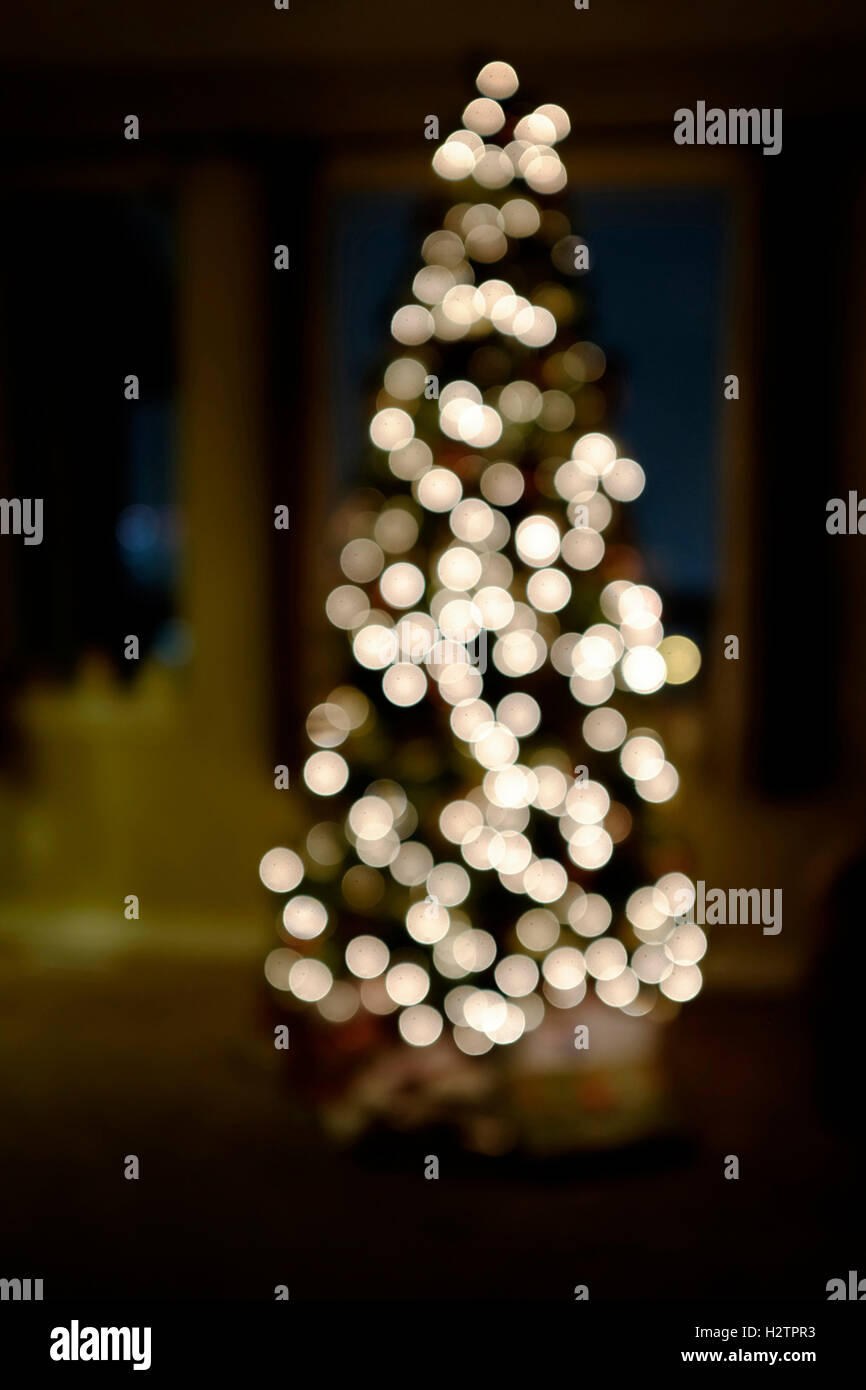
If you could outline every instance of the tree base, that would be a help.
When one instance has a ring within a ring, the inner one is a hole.
[[[645,1147],[676,1147],[680,1142],[678,1120],[660,1055],[659,1027],[645,1018],[631,1018],[587,998],[577,1010],[550,1010],[541,1026],[512,1046],[495,1048],[483,1057],[466,1057],[446,1038],[431,1047],[413,1048],[394,1040],[388,1021],[367,1015],[341,1029],[311,1027],[300,1059],[294,1046],[294,1075],[300,1079],[328,1134],[341,1145],[376,1152],[399,1136],[424,1149],[441,1157],[441,1151],[547,1161],[570,1154],[603,1155]],[[589,1047],[575,1048],[576,1019],[589,1030]]]

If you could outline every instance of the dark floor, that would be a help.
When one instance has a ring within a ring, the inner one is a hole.
[[[616,1161],[521,1171],[491,1158],[427,1183],[413,1145],[360,1162],[333,1150],[286,1086],[254,960],[230,963],[130,956],[109,966],[35,968],[9,952],[0,958],[2,1165],[1,1275],[43,1277],[46,1296],[272,1299],[275,1284],[288,1284],[293,1299],[566,1299],[583,1282],[597,1299],[822,1298],[827,1279],[862,1264],[862,1187],[852,1150],[817,1120],[811,1043],[801,1001],[702,996],[667,1032],[668,1065],[682,1120],[682,1144]],[[726,1182],[721,1174],[727,1153],[740,1156],[741,1179]],[[123,1180],[123,1156],[140,1156],[141,1180]]]

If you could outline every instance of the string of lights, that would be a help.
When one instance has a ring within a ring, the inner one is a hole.
[[[574,1009],[590,987],[605,1004],[635,1015],[692,998],[700,991],[705,935],[682,915],[695,887],[679,868],[647,876],[645,847],[657,837],[647,815],[677,794],[679,778],[658,733],[644,724],[645,697],[694,677],[701,657],[689,638],[664,633],[661,598],[644,580],[622,513],[645,488],[644,470],[597,427],[605,354],[579,333],[587,249],[563,211],[567,174],[556,147],[570,132],[569,116],[557,105],[521,108],[515,69],[498,61],[483,68],[460,127],[439,144],[431,162],[439,178],[484,192],[453,205],[424,243],[412,297],[390,320],[397,355],[388,363],[370,426],[370,482],[343,511],[342,577],[325,602],[327,621],[345,636],[349,678],[309,711],[303,779],[311,826],[302,846],[269,849],[259,864],[263,885],[286,898],[279,923],[284,943],[267,958],[268,981],[336,1025],[358,1014],[395,1015],[399,1034],[412,1046],[432,1045],[448,1030],[461,1052],[477,1056],[539,1027],[547,1008]],[[484,278],[494,263],[503,278]]]

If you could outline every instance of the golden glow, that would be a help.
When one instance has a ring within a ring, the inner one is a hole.
[[[420,1004],[405,1009],[399,1014],[398,1027],[404,1041],[413,1046],[429,1046],[436,1042],[442,1032],[443,1020],[438,1010],[428,1005]]]
[[[647,984],[658,984],[672,973],[674,967],[672,961],[666,956],[664,948],[660,945],[653,945],[643,944],[634,951],[631,961],[631,966],[638,979]]]
[[[519,1007],[524,1017],[525,1023],[525,1031],[531,1031],[539,1027],[545,1016],[545,1008],[543,999],[537,994],[533,993],[521,999]]]
[[[665,762],[659,772],[653,777],[637,782],[636,789],[641,798],[649,802],[660,803],[668,800],[676,794],[679,784],[679,776],[675,767],[670,762]]]
[[[425,240],[422,247],[422,257],[429,264],[440,265],[452,268],[458,267],[464,259],[464,247],[461,237],[452,231],[444,230],[438,230],[429,235]]]
[[[562,107],[552,103],[547,103],[538,107],[535,114],[548,118],[553,128],[553,140],[557,142],[567,137],[571,128],[570,121],[567,113]]]
[[[287,948],[277,948],[269,952],[264,965],[264,973],[268,982],[273,988],[283,991],[290,991],[289,976],[292,965],[301,958],[298,952]]]
[[[695,997],[699,993],[702,982],[702,975],[698,966],[694,964],[685,966],[674,966],[672,972],[660,984],[659,988],[666,997],[677,1002],[684,1002]]]
[[[428,310],[418,305],[407,305],[398,310],[394,315],[391,322],[391,333],[396,340],[407,345],[416,345],[425,342],[432,336],[434,328],[433,318]]]
[[[315,1002],[324,998],[329,991],[333,982],[332,973],[323,962],[310,958],[301,958],[292,965],[288,976],[289,989],[300,1000],[306,1002]]]
[[[350,828],[359,839],[376,840],[381,839],[393,827],[394,815],[391,807],[384,798],[377,796],[364,796],[352,805],[348,818]]]
[[[458,477],[452,470],[441,467],[434,467],[424,474],[416,484],[418,500],[428,511],[435,512],[449,511],[461,500],[462,486]]]
[[[612,920],[612,910],[609,903],[602,895],[595,893],[587,893],[575,899],[568,908],[568,923],[578,935],[587,938],[594,938],[602,935],[608,928]]]
[[[562,990],[555,987],[545,980],[543,986],[544,997],[552,1006],[564,1010],[572,1010],[582,1002],[586,994],[586,984],[584,979],[573,989]]]
[[[459,546],[453,546],[448,548],[440,558],[437,567],[437,576],[441,584],[452,590],[467,590],[475,586],[481,577],[482,567],[480,558],[473,550]]]
[[[457,283],[453,272],[447,267],[436,265],[425,267],[418,271],[413,281],[413,292],[419,300],[428,305],[439,305],[448,291]]]
[[[368,912],[380,902],[385,890],[385,882],[379,870],[360,863],[352,867],[344,874],[341,884],[341,889],[344,899],[349,906],[358,911]]]
[[[388,668],[383,677],[382,686],[384,694],[391,703],[399,707],[407,707],[417,704],[427,693],[427,678],[418,665],[411,663],[398,663]]]
[[[372,539],[360,538],[348,542],[341,552],[340,565],[347,578],[358,583],[368,583],[377,577],[382,569],[384,558],[381,548]]]
[[[611,1007],[624,1008],[633,1003],[639,992],[640,982],[635,972],[627,966],[613,979],[596,979],[595,992],[602,1001]]]
[[[606,367],[605,353],[596,345],[586,340],[573,345],[564,352],[563,362],[564,368],[573,379],[581,383],[590,383],[596,381],[604,374]]]
[[[525,563],[534,567],[548,566],[557,558],[560,548],[560,532],[555,522],[548,517],[541,515],[533,515],[520,522],[515,531],[515,546],[520,557]]]
[[[493,61],[486,64],[481,70],[476,79],[476,86],[483,95],[496,100],[500,100],[513,96],[518,88],[518,79],[515,69],[509,64],[503,61]]]
[[[326,996],[317,1002],[317,1006],[322,1016],[331,1023],[339,1023],[347,1021],[357,1013],[360,1006],[360,997],[356,988],[348,982],[335,982]]]
[[[514,735],[504,726],[495,721],[491,724],[485,725],[475,736],[472,743],[472,749],[475,759],[485,768],[498,770],[506,767],[515,762],[519,754],[519,745]]]
[[[505,117],[504,112],[498,102],[489,98],[481,97],[473,100],[464,108],[463,119],[464,126],[483,136],[495,134],[504,123]]]
[[[404,561],[399,561],[388,566],[381,575],[380,590],[386,603],[395,608],[410,608],[420,600],[425,590],[425,580],[422,571],[414,564]]]
[[[609,497],[621,502],[629,502],[635,500],[643,491],[645,484],[645,474],[640,465],[633,460],[619,457],[605,472],[602,477],[602,484]]]
[[[597,432],[592,432],[582,436],[573,447],[572,457],[580,462],[588,471],[597,476],[602,476],[611,468],[617,456],[616,446],[608,436]]]
[[[531,696],[523,692],[513,692],[502,699],[497,707],[496,718],[518,737],[525,737],[537,729],[541,720],[541,709],[537,701]]]
[[[687,923],[676,928],[663,945],[664,954],[674,965],[683,966],[696,964],[705,954],[707,947],[707,938],[701,927],[693,923]]]
[[[505,847],[505,852],[501,860],[496,866],[501,875],[506,875],[515,878],[520,877],[532,861],[532,848],[528,839],[517,831],[506,831],[501,837]],[[497,781],[508,774],[498,773]]]
[[[463,1004],[464,1015],[469,1026],[477,1030],[488,1034],[505,1023],[507,1016],[507,1001],[498,992],[490,990],[475,990],[465,1000]]]
[[[596,825],[582,826],[569,837],[568,850],[569,858],[582,869],[597,870],[607,863],[613,851],[613,842],[609,833]]]
[[[398,641],[395,630],[378,623],[364,625],[356,634],[353,643],[353,651],[355,659],[360,665],[373,670],[382,669],[391,663],[397,655]]]
[[[529,951],[540,953],[550,948],[559,939],[560,925],[555,915],[547,909],[533,909],[523,914],[517,921],[515,930],[520,943]]]
[[[478,288],[468,284],[459,284],[448,290],[443,297],[441,307],[444,318],[455,325],[467,328],[476,323],[485,315],[485,302]]]
[[[572,652],[572,661],[576,675],[591,681],[599,679],[609,673],[622,651],[622,643],[619,633],[607,624],[596,624],[586,630],[585,634],[576,643]]]
[[[518,380],[510,383],[501,390],[498,403],[500,411],[510,420],[517,422],[528,422],[538,417],[542,406],[542,394],[535,385],[527,381]]]
[[[385,372],[384,379],[385,388],[389,395],[399,400],[413,400],[423,393],[426,374],[425,366],[417,359],[410,357],[402,357],[391,362]]]
[[[566,533],[562,541],[562,557],[571,568],[584,572],[594,568],[601,562],[605,551],[605,542],[597,531],[588,527],[577,527]]]
[[[538,229],[540,225],[540,216],[536,204],[527,198],[515,198],[506,202],[501,209],[501,214],[507,235],[511,237],[520,238],[533,235]]]
[[[356,976],[362,979],[372,979],[382,975],[388,966],[390,954],[384,942],[372,935],[361,935],[352,939],[346,947],[345,958],[347,968]]]
[[[491,1050],[494,1045],[492,1039],[468,1026],[455,1025],[452,1031],[454,1041],[459,1050],[468,1056],[479,1056]]]
[[[305,940],[312,939],[320,935],[327,925],[328,915],[324,905],[315,898],[305,895],[297,895],[288,900],[283,910],[282,919],[287,932],[294,937]]]
[[[570,990],[581,984],[587,972],[587,967],[582,952],[575,947],[565,946],[555,950],[545,957],[542,964],[542,972],[545,978],[555,989]]]
[[[281,847],[277,847],[267,852],[260,861],[259,870],[260,878],[265,887],[274,892],[290,892],[301,882],[304,873],[303,862],[294,851]]]
[[[552,145],[557,138],[555,125],[551,119],[539,111],[535,111],[519,120],[515,126],[514,133],[516,139],[530,143],[538,143]]]
[[[452,531],[459,539],[476,545],[489,537],[494,525],[494,514],[489,506],[479,499],[466,499],[456,505],[450,515],[449,520]]]
[[[506,1006],[505,1019],[495,1027],[486,1029],[486,1035],[495,1043],[501,1045],[508,1045],[517,1041],[522,1035],[525,1030],[526,1024],[525,1016],[519,1006],[509,1002]]]
[[[566,171],[556,151],[543,144],[530,145],[521,155],[518,162],[521,171],[527,183],[534,191],[550,195],[560,191],[564,188],[567,181]]]
[[[343,789],[348,780],[349,770],[345,759],[340,755],[331,751],[320,751],[308,758],[303,769],[303,778],[309,789],[317,795],[328,796],[334,795]]]
[[[389,997],[382,977],[363,981],[360,986],[361,1001],[366,1010],[378,1016],[384,1016],[396,1012],[398,1005]]]
[[[418,523],[410,511],[404,506],[397,504],[384,509],[377,518],[374,529],[374,537],[379,546],[385,551],[391,553],[403,553],[412,548],[418,539]]]
[[[540,809],[553,813],[564,801],[569,785],[565,776],[559,768],[545,764],[537,764],[534,768],[538,789],[534,803]]]
[[[426,845],[412,841],[406,841],[401,846],[396,856],[390,865],[390,872],[396,881],[406,886],[416,886],[424,882],[433,865],[433,857]]]
[[[674,914],[666,893],[657,885],[640,887],[631,894],[626,905],[626,915],[638,934],[653,934],[663,927],[667,930],[668,918]]]
[[[333,589],[326,602],[326,615],[334,626],[344,629],[350,629],[362,622],[370,610],[369,601],[364,591],[352,585],[343,585]]]
[[[483,870],[500,867],[506,853],[506,843],[503,837],[495,830],[489,827],[482,827],[481,829],[468,832],[461,845],[461,852],[466,862],[473,868]],[[455,952],[455,958],[461,963],[460,959]]]
[[[527,956],[517,954],[502,958],[497,964],[494,974],[497,985],[503,994],[513,997],[522,997],[532,992],[538,983],[539,971],[537,963]]]
[[[627,724],[622,715],[613,708],[605,707],[592,710],[585,718],[583,724],[583,736],[589,746],[599,751],[611,751],[621,745],[627,733]]]
[[[677,685],[686,683],[697,675],[701,664],[701,654],[695,643],[685,636],[673,635],[663,638],[657,650],[664,660],[666,669],[666,679],[668,683]]]
[[[424,475],[432,466],[432,452],[426,442],[415,438],[404,446],[389,453],[389,468],[394,475],[402,480],[415,481]]]
[[[545,568],[536,571],[529,580],[527,586],[527,597],[534,607],[541,612],[550,613],[561,610],[570,600],[572,591],[571,582],[563,571],[553,568]]]
[[[572,694],[579,703],[589,706],[605,704],[614,693],[615,683],[612,675],[602,675],[595,678],[587,678],[576,674],[569,680],[569,686]]]
[[[491,263],[503,257],[508,250],[506,237],[500,229],[489,226],[479,226],[469,231],[466,238],[466,253],[471,259],[483,263]],[[476,178],[480,169],[483,174],[486,167],[482,160],[476,168]]]
[[[345,741],[349,734],[351,725],[347,713],[341,706],[330,701],[314,707],[307,716],[306,731],[310,741],[319,747],[328,748],[337,747]]]
[[[566,796],[566,808],[568,815],[580,825],[597,825],[603,820],[609,808],[610,802],[609,794],[601,783],[588,780],[575,783]]]
[[[664,750],[657,739],[644,735],[629,738],[624,745],[620,757],[620,763],[625,773],[636,780],[642,781],[656,777],[661,771],[664,765]]]
[[[529,866],[523,875],[524,889],[527,895],[537,902],[546,903],[554,902],[563,895],[568,881],[566,871],[555,859],[539,859]]]
[[[280,933],[320,944],[322,960],[280,947],[266,961],[266,978],[339,1024],[364,1009],[394,1018],[404,1044],[431,1046],[442,1036],[444,1014],[427,1002],[433,972],[449,983],[444,1009],[456,1047],[470,1057],[510,1044],[541,1024],[547,1007],[574,1009],[591,988],[604,1004],[636,1016],[699,992],[706,934],[680,916],[695,887],[677,871],[631,893],[626,906],[586,889],[632,829],[632,811],[576,764],[611,753],[643,802],[663,803],[678,791],[678,775],[653,729],[632,727],[610,703],[694,679],[702,658],[690,638],[665,635],[659,594],[640,582],[640,558],[614,526],[615,504],[637,500],[645,486],[644,470],[596,426],[606,420],[605,355],[588,340],[567,345],[584,308],[573,253],[584,244],[562,212],[538,202],[566,186],[566,171],[555,145],[571,131],[567,112],[553,103],[507,115],[501,104],[518,89],[514,68],[498,61],[483,68],[462,122],[435,150],[432,167],[447,181],[476,180],[458,191],[439,228],[425,238],[411,298],[392,318],[393,350],[371,410],[368,438],[376,450],[369,482],[336,513],[323,546],[335,539],[344,580],[327,597],[326,614],[376,691],[370,699],[352,686],[339,686],[310,709],[304,728],[313,750],[301,769],[307,790],[336,800],[302,839],[303,855],[279,845],[262,856],[258,874],[268,890],[285,894]],[[546,697],[519,689],[549,658],[579,706],[570,724],[539,738]],[[550,280],[510,267],[515,240],[537,236],[532,252],[549,258]],[[349,981],[332,975],[347,928],[375,915],[398,957],[378,935],[355,936],[344,948]],[[462,341],[462,379],[447,380],[448,343]],[[453,738],[438,746],[436,728],[445,710]],[[525,180],[526,197],[499,191],[513,180]],[[500,908],[491,919],[485,893],[490,884]],[[387,767],[392,776],[368,783],[374,767]],[[578,577],[604,565],[598,584]],[[342,917],[334,938],[328,913]],[[590,601],[600,591],[601,621]]]
[[[507,590],[498,586],[485,586],[477,591],[472,601],[484,627],[494,631],[500,630],[508,625],[513,619],[515,608],[514,601]]]
[[[585,950],[586,971],[598,980],[613,980],[625,969],[627,962],[627,954],[622,942],[612,937],[604,937],[593,941]]]
[[[498,189],[506,186],[514,178],[514,169],[506,154],[497,145],[487,145],[483,153],[477,157],[473,173],[476,181],[485,188]]]
[[[585,504],[593,497],[597,490],[597,479],[594,473],[578,459],[573,458],[563,461],[554,474],[554,488],[566,501]],[[588,516],[584,520],[583,524],[587,524]]]
[[[553,315],[548,309],[537,306],[527,306],[516,314],[513,321],[513,333],[524,346],[536,348],[548,345],[556,335],[558,325]]]
[[[460,904],[468,895],[471,884],[469,876],[461,864],[454,863],[442,863],[435,866],[428,875],[426,884],[429,895],[437,902],[449,908]]]
[[[470,928],[455,935],[452,941],[452,950],[456,961],[468,972],[479,972],[488,968],[496,958],[497,949],[495,940],[489,933]]]
[[[440,813],[439,826],[441,833],[451,842],[459,845],[471,831],[480,829],[483,824],[483,814],[471,801],[459,800],[447,804]]]
[[[507,336],[515,335],[515,324],[520,315],[528,312],[530,319],[523,319],[523,325],[530,329],[534,320],[532,307],[524,297],[517,295],[512,292],[498,298],[489,313],[490,320],[494,327]]]
[[[657,650],[646,646],[638,646],[629,651],[623,658],[621,665],[623,678],[630,689],[641,694],[653,693],[665,683],[666,671],[664,658]]]
[[[306,839],[306,849],[309,856],[316,864],[327,867],[332,867],[340,863],[345,854],[345,845],[340,826],[332,822],[320,822],[311,827]]]
[[[476,155],[472,147],[462,139],[457,139],[452,135],[435,151],[432,161],[433,168],[440,177],[450,181],[455,181],[468,177],[475,167]]]
[[[405,921],[407,933],[420,944],[430,945],[440,941],[448,934],[450,927],[450,916],[448,910],[429,895],[426,900],[412,904],[407,911]]]
[[[408,1006],[420,1003],[426,996],[429,990],[429,976],[423,968],[415,964],[405,962],[391,967],[385,977],[385,987],[388,995],[397,1005]]]
[[[376,415],[370,425],[370,436],[374,444],[381,449],[390,450],[404,447],[414,437],[414,424],[410,415],[402,409],[394,407],[381,410]]]

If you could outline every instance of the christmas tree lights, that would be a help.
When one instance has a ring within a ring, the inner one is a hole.
[[[371,456],[365,488],[342,511],[341,576],[326,602],[327,620],[345,636],[348,677],[309,712],[303,779],[309,829],[302,845],[268,850],[259,865],[263,885],[286,898],[280,923],[284,944],[268,958],[268,980],[337,1025],[364,1011],[394,1016],[402,1039],[415,1046],[433,1045],[446,1030],[461,1051],[476,1056],[538,1027],[547,1008],[574,1009],[590,987],[605,1004],[631,1014],[649,1014],[660,997],[683,1002],[699,992],[705,933],[681,919],[695,888],[679,869],[648,873],[652,809],[677,793],[678,775],[644,713],[647,696],[695,676],[700,656],[689,638],[664,635],[661,598],[643,580],[641,560],[629,543],[624,508],[644,490],[644,470],[599,429],[605,354],[579,333],[587,249],[564,212],[565,169],[555,146],[569,134],[569,118],[560,106],[521,107],[516,72],[504,62],[485,66],[459,128],[437,147],[432,168],[463,195],[424,242],[410,301],[390,321],[394,348],[369,426]]]

